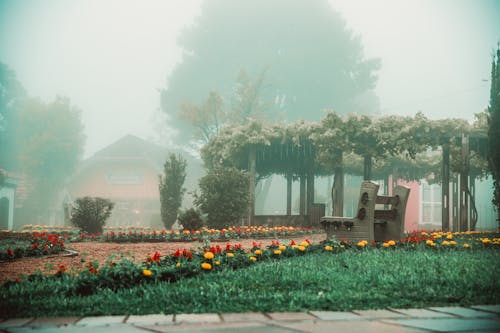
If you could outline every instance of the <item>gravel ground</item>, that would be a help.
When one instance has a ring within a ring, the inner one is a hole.
[[[110,255],[115,254],[119,257],[123,253],[127,258],[132,258],[137,262],[141,262],[156,251],[159,251],[163,255],[171,254],[178,249],[190,249],[195,250],[203,245],[198,242],[139,243],[111,243],[89,242],[79,242],[75,243],[67,243],[66,248],[79,252],[76,256],[66,256],[62,255],[51,257],[25,258],[0,263],[0,285],[10,280],[20,280],[22,274],[28,275],[40,270],[45,274],[51,274],[55,273],[60,265],[65,265],[69,272],[73,268],[79,270],[85,267],[88,263],[97,260],[101,265]],[[279,240],[286,244],[292,239],[298,243],[303,241],[307,238],[313,243],[318,243],[326,238],[326,234],[316,234],[307,236],[289,238]],[[235,240],[228,243],[234,244],[241,243],[244,248],[251,248],[253,240]],[[264,247],[271,244],[272,239],[264,239],[262,240],[255,240]],[[214,242],[210,245],[218,245],[225,246],[228,242]]]

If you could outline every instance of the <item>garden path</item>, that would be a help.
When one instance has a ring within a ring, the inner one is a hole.
[[[79,271],[88,265],[88,263],[96,260],[102,265],[110,255],[115,254],[117,259],[122,254],[128,258],[132,258],[137,262],[143,261],[157,250],[162,256],[171,254],[178,249],[197,249],[203,245],[201,242],[172,242],[150,243],[118,243],[96,242],[76,242],[74,243],[68,243],[66,247],[79,253],[74,257],[65,256],[25,258],[4,262],[0,262],[0,285],[10,280],[20,280],[23,274],[28,275],[40,270],[45,274],[54,274],[60,265],[64,265],[68,271],[74,270]],[[231,240],[227,242],[212,242],[209,244],[224,246],[228,243],[233,244],[242,244],[243,248],[251,248],[253,241],[260,242],[262,247],[270,245],[273,239],[263,239],[259,240],[247,239],[241,239],[239,240]],[[286,244],[293,240],[298,243],[308,239],[313,243],[318,243],[326,238],[326,234],[314,234],[310,235],[278,239],[282,242]]]

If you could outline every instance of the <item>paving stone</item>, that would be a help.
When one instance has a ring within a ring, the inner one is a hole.
[[[220,315],[216,314],[178,314],[180,315],[175,315],[175,322],[178,323],[184,322],[187,323],[217,323],[221,321]]]
[[[353,313],[358,314],[363,317],[365,317],[362,319],[375,319],[396,318],[404,318],[408,317],[404,314],[384,309],[380,309],[382,310],[359,310],[353,311]]]
[[[432,307],[428,309],[430,309],[434,311],[443,312],[455,315],[456,316],[468,318],[489,317],[489,318],[493,317],[497,317],[497,315],[493,313],[476,310],[468,308],[458,307]]]
[[[142,325],[160,325],[173,324],[174,316],[172,315],[165,315],[159,314],[157,315],[153,314],[151,315],[132,315],[127,318],[126,322],[127,324]]]
[[[13,318],[11,319],[7,319],[4,321],[0,323],[0,328],[20,327],[25,325],[32,321],[35,318]]]
[[[232,322],[230,323],[213,323],[197,324],[183,323],[179,325],[151,326],[144,326],[145,329],[150,329],[156,332],[164,333],[169,333],[180,332],[184,333],[205,332],[225,332],[229,333],[256,332],[267,332],[265,329],[269,327],[262,323],[248,322]],[[268,331],[271,332],[292,332],[286,329],[282,329],[279,331]]]
[[[132,325],[120,324],[114,324],[107,326],[76,326],[74,325],[66,327],[48,327],[34,328],[30,327],[12,328],[7,331],[10,333],[147,333],[147,332],[151,333],[151,331],[147,331]]]
[[[227,313],[221,314],[222,320],[225,322],[234,322],[253,321],[267,321],[270,319],[261,313],[250,312],[246,312],[244,313]]]
[[[400,319],[382,320],[386,323],[402,325],[409,327],[430,330],[436,332],[465,332],[489,330],[498,332],[500,329],[500,320],[488,319],[476,319],[454,318],[442,318],[437,319]]]
[[[301,312],[286,312],[280,313],[274,312],[276,313],[268,313],[268,314],[271,318],[271,319],[279,321],[289,321],[310,320],[315,319],[315,317],[307,313]]]
[[[351,321],[307,321],[296,323],[289,322],[287,323],[280,323],[279,326],[303,332],[325,333],[338,332],[363,333],[377,333],[381,332],[388,333],[420,333],[427,332],[417,328],[411,328],[395,325],[383,323],[378,321],[368,320],[355,320]]]
[[[439,312],[437,312],[425,309],[390,309],[393,311],[404,314],[410,317],[417,318],[454,318],[454,316],[450,314]]]
[[[350,312],[346,312],[324,311],[310,311],[309,313],[318,318],[321,320],[352,320],[363,319],[360,315]]]
[[[123,323],[126,318],[126,316],[88,316],[90,317],[85,317],[76,323],[76,325],[81,326],[85,325],[88,326],[105,326],[113,324],[118,324]]]
[[[483,311],[493,312],[499,314],[500,314],[500,305],[480,305],[476,306],[471,306],[471,308]]]
[[[74,324],[82,317],[48,317],[46,318],[37,318],[32,321],[27,325],[25,325],[31,327],[35,327],[56,326],[54,327],[66,326]]]

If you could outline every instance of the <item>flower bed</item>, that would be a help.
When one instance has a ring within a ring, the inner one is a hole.
[[[18,258],[57,254],[65,249],[64,241],[65,237],[57,233],[40,232],[24,233],[18,233],[2,232],[0,235],[0,261],[10,260]]]

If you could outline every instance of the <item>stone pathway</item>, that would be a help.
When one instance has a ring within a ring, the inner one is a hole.
[[[17,318],[0,320],[0,332],[17,333],[25,332],[36,333],[46,333],[50,332],[61,333],[110,333],[114,332],[133,333],[160,332],[181,332],[185,333],[204,332],[250,333],[254,332],[271,333],[316,332],[358,332],[369,333],[382,332],[386,333],[419,332],[500,332],[500,305],[484,305],[467,307],[434,307],[422,309],[397,309],[369,310],[345,312],[313,311],[306,313],[249,313],[203,314],[153,315],[131,316],[64,317],[48,318]]]

